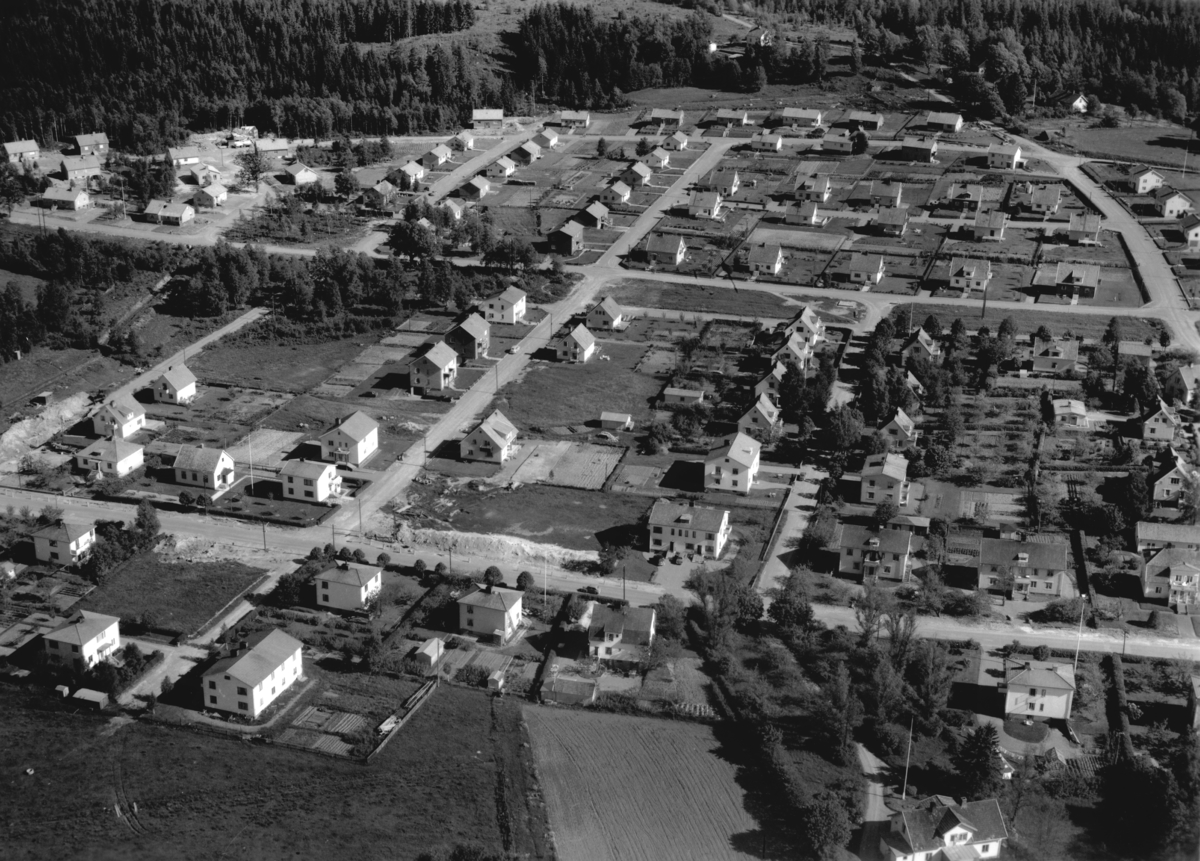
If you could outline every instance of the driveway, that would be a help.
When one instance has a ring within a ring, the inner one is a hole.
[[[861,861],[878,861],[880,838],[890,827],[890,812],[885,803],[885,786],[890,776],[890,770],[886,764],[861,744],[856,744],[856,750],[860,766],[866,779],[866,800],[862,824],[856,854]]]

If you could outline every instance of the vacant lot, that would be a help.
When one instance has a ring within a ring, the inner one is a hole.
[[[1098,128],[1070,128],[1064,142],[1086,153],[1133,161],[1148,159],[1153,163],[1161,163],[1182,166],[1189,143],[1189,133],[1180,126],[1161,124],[1110,129]],[[1200,153],[1200,142],[1193,139],[1191,143],[1191,159]],[[1055,119],[1051,124],[1055,127],[1062,127],[1063,121]]]
[[[112,359],[102,357],[93,351],[75,349],[51,350],[36,348],[19,361],[10,362],[0,366],[0,400],[6,407],[6,416],[11,409],[22,406],[27,398],[43,390],[62,391],[60,395],[64,397],[79,391],[106,390],[133,376],[132,368],[120,364]]]
[[[122,617],[135,617],[154,627],[190,635],[260,578],[264,571],[231,561],[196,563],[165,563],[153,551],[136,556],[110,573],[105,583],[86,598],[83,608]]]
[[[420,853],[467,841],[536,858],[546,857],[544,818],[527,786],[519,708],[514,701],[494,701],[476,692],[444,686],[369,766],[145,723],[118,726],[101,717],[67,714],[42,695],[5,690],[0,697],[0,766],[6,776],[6,815],[0,830],[5,859],[200,859],[222,853],[267,861],[298,858],[414,858]],[[113,803],[138,807],[132,824],[114,814]]]
[[[652,499],[631,494],[606,494],[545,485],[525,485],[513,491],[502,490],[490,491],[473,498],[465,495],[458,497],[460,507],[450,520],[457,531],[491,534],[499,533],[578,550],[599,551],[601,543],[616,540],[628,544],[640,518],[652,504]]]
[[[614,299],[623,305],[750,317],[762,317],[781,318],[790,317],[792,313],[781,298],[771,293],[750,289],[736,289],[651,281],[639,279],[626,279],[621,281],[612,294]]]
[[[219,349],[207,350],[188,364],[203,382],[208,378],[278,391],[303,392],[322,382],[355,357],[368,342],[369,336],[359,336],[357,340],[332,341],[318,344],[291,345],[266,343],[257,344],[240,341],[224,345]]]
[[[564,861],[661,861],[665,859],[745,859],[756,857],[733,849],[734,838],[755,828],[755,823],[745,809],[742,792],[735,780],[735,766],[716,755],[717,743],[708,726],[605,714],[571,712],[529,706],[524,709],[560,858]]]
[[[664,381],[656,376],[635,371],[647,350],[647,345],[601,341],[597,351],[608,360],[595,355],[586,364],[531,363],[519,380],[504,387],[492,407],[500,409],[520,430],[582,424],[598,419],[602,410],[629,413],[639,425],[650,416],[651,403],[658,395]]]

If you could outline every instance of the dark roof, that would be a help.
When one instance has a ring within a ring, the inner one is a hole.
[[[181,447],[174,463],[174,468],[208,472],[214,471],[218,467],[221,457],[227,453],[222,449],[212,449],[199,446],[186,445]]]
[[[945,848],[943,835],[958,825],[972,832],[971,842],[975,843],[1006,839],[1008,834],[998,801],[993,799],[957,804],[951,799],[940,796],[934,796],[918,802],[914,807],[903,810],[896,814],[905,823],[909,844],[914,852],[925,852]]]
[[[699,531],[718,533],[728,514],[726,510],[686,504],[660,499],[654,503],[649,515],[649,525],[682,526]]]
[[[982,538],[980,548],[980,563],[1062,571],[1068,569],[1067,545],[1063,543],[1050,543],[1032,542],[1009,539]],[[1021,561],[1022,554],[1026,557],[1025,561]]]
[[[522,596],[518,591],[494,587],[490,592],[481,588],[477,588],[459,598],[457,604],[500,610],[505,612],[520,604]]]
[[[905,530],[875,530],[866,526],[851,524],[843,524],[839,544],[843,548],[862,548],[907,555],[911,548],[911,533]]]
[[[239,655],[234,655],[217,661],[204,676],[227,674],[253,688],[270,676],[289,658],[302,648],[302,643],[281,630],[275,628],[250,635],[246,640],[247,651]]]

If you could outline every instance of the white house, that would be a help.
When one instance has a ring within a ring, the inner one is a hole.
[[[683,236],[678,234],[652,233],[646,241],[645,254],[649,262],[665,265],[679,265],[686,257],[687,247]]]
[[[795,362],[802,371],[806,369],[813,354],[813,348],[801,332],[795,331],[785,337],[783,344],[772,354],[772,362],[779,363]]]
[[[680,131],[676,131],[667,137],[663,143],[663,147],[668,150],[678,151],[682,151],[687,149],[689,145],[689,140],[687,135]]]
[[[1017,659],[1005,659],[1005,680],[998,687],[1005,699],[1004,714],[1018,720],[1029,718],[1066,720],[1070,718],[1076,686],[1074,678],[1074,671],[1070,663]]]
[[[251,635],[229,656],[217,661],[202,677],[205,708],[228,712],[250,719],[255,719],[302,676],[302,643],[279,629],[272,628]]]
[[[198,147],[179,147],[175,148],[168,148],[167,154],[172,166],[177,168],[192,165],[199,164],[201,155],[200,151]]]
[[[908,336],[899,351],[902,361],[906,361],[912,358],[922,358],[931,360],[941,355],[941,346],[937,341],[924,331],[923,327],[919,327]]]
[[[318,607],[349,611],[356,611],[365,609],[368,603],[380,592],[382,583],[382,569],[375,566],[362,565],[346,562],[342,562],[316,575],[314,582]]]
[[[142,446],[120,439],[114,438],[98,440],[76,454],[75,459],[78,467],[88,473],[95,472],[110,476],[123,477],[142,467],[144,462],[144,451]]]
[[[453,152],[449,147],[444,144],[437,144],[429,151],[421,156],[421,164],[428,169],[436,168],[451,160],[453,156]]]
[[[526,293],[518,288],[511,286],[496,296],[488,299],[485,303],[481,303],[480,307],[487,321],[508,324],[515,324],[523,320],[526,312]]]
[[[877,530],[862,525],[844,524],[841,529],[838,545],[839,572],[866,584],[882,579],[903,582],[908,580],[911,570],[912,534],[906,530],[885,529]]]
[[[361,411],[356,411],[343,419],[319,436],[322,453],[322,460],[360,466],[369,459],[379,447],[379,425],[377,421]]]
[[[1185,194],[1170,188],[1158,188],[1154,194],[1154,207],[1160,217],[1174,219],[1182,216],[1193,209],[1193,201]]]
[[[151,200],[143,210],[143,217],[147,220],[162,224],[180,226],[189,222],[195,218],[195,209],[190,204],[182,203],[176,203],[160,200]]]
[[[1002,241],[1009,221],[1008,215],[1002,211],[997,209],[977,212],[972,227],[973,238],[977,241]]]
[[[223,490],[233,485],[235,478],[235,466],[232,457],[222,449],[212,449],[201,446],[183,445],[176,457],[173,468],[176,483],[205,488],[211,490]]]
[[[737,424],[739,432],[764,442],[770,441],[780,422],[780,410],[765,393],[758,396],[756,401],[751,407],[739,420]]]
[[[162,403],[185,404],[194,399],[197,393],[197,377],[184,365],[170,367],[157,378],[152,385],[154,401]]]
[[[930,112],[926,119],[926,127],[936,131],[950,133],[957,133],[963,128],[964,120],[961,114],[941,112]]]
[[[400,172],[407,178],[410,183],[417,183],[424,179],[427,172],[425,167],[417,161],[411,161],[400,167]]]
[[[903,508],[909,501],[910,483],[907,478],[908,459],[898,454],[887,453],[870,455],[866,459],[861,475],[861,501],[870,504],[877,504],[884,501],[890,501]]]
[[[284,168],[284,181],[290,184],[298,186],[315,183],[319,180],[318,174],[300,162],[297,162]]]
[[[94,525],[61,519],[32,533],[35,556],[39,561],[65,566],[75,564],[87,556],[96,538]]]
[[[1144,167],[1130,174],[1128,182],[1131,189],[1138,195],[1146,195],[1163,186],[1165,179],[1159,172],[1148,167]]]
[[[477,588],[457,599],[460,631],[478,636],[479,638],[501,643],[508,642],[520,627],[523,595],[519,591],[493,586],[491,589]]]
[[[1043,541],[1025,541],[1016,539],[982,538],[979,542],[977,577],[977,588],[1010,592],[1015,598],[1043,597],[1072,597],[1076,593],[1069,564],[1067,544],[1063,542]]]
[[[453,386],[456,379],[458,366],[458,354],[444,341],[438,341],[425,353],[414,360],[410,367],[410,380],[413,390],[419,390],[424,393],[443,391]]]
[[[587,128],[590,124],[591,120],[589,111],[579,111],[565,110],[560,113],[560,125],[569,128]]]
[[[814,345],[826,340],[826,328],[825,324],[811,306],[805,305],[791,320],[784,329],[785,336],[790,337],[794,334],[800,334],[808,345]]]
[[[786,210],[784,219],[787,224],[802,226],[822,227],[830,221],[829,217],[820,214],[818,204],[814,201],[805,201],[791,203]]]
[[[77,211],[85,209],[91,205],[90,197],[86,191],[81,188],[68,188],[51,186],[43,191],[37,203],[44,208]]]
[[[831,131],[817,142],[816,147],[824,152],[844,154],[853,154],[854,142],[847,131],[839,129]]]
[[[146,416],[145,409],[128,395],[118,395],[103,403],[91,416],[93,431],[97,435],[123,439],[130,437],[145,427]]]
[[[1189,250],[1200,248],[1200,214],[1190,213],[1181,220],[1180,227],[1186,245]]]
[[[485,168],[485,173],[488,178],[495,180],[506,179],[514,174],[517,168],[516,162],[506,156],[502,156]]]
[[[949,282],[951,289],[962,291],[964,295],[973,290],[985,291],[992,277],[991,260],[983,260],[956,257],[951,260],[949,275]]]
[[[608,205],[619,204],[628,204],[631,194],[631,188],[623,181],[617,180],[601,191],[599,197],[600,201]]]
[[[881,434],[894,442],[897,446],[902,448],[912,444],[916,441],[918,434],[913,421],[901,408],[897,407],[892,418],[883,425],[880,429]]]
[[[464,460],[503,463],[516,451],[517,429],[499,410],[494,410],[464,437],[460,445],[460,458]]]
[[[588,627],[589,654],[603,664],[619,668],[634,668],[642,662],[655,637],[656,611],[651,607],[628,607],[618,611],[592,600],[586,612],[591,620]]]
[[[83,610],[54,630],[42,635],[44,650],[51,663],[82,672],[92,669],[95,665],[116,654],[120,647],[119,618]]]
[[[503,109],[475,108],[472,114],[472,127],[476,130],[491,130],[498,131],[502,130],[504,122],[504,113]]]
[[[756,397],[766,396],[778,406],[779,387],[786,373],[786,365],[781,361],[774,361],[771,370],[756,383],[754,391]]]
[[[34,140],[21,140],[19,141],[7,142],[2,145],[4,156],[9,163],[16,164],[20,163],[31,164],[37,161],[40,157],[40,147]]]
[[[783,108],[778,117],[780,125],[788,125],[794,128],[799,127],[808,127],[813,128],[822,125],[823,113],[820,109],[802,108]]]
[[[676,387],[667,387],[663,393],[663,401],[664,405],[682,405],[684,406],[703,403],[705,396],[704,390],[691,389]]]
[[[542,156],[542,148],[535,141],[531,140],[522,143],[510,153],[511,160],[521,165],[527,166],[532,164]]]
[[[627,413],[621,413],[610,411],[602,411],[600,417],[600,425],[602,429],[613,431],[631,431],[634,427],[634,421],[631,415]]]
[[[987,162],[989,169],[1015,170],[1026,162],[1022,157],[1022,151],[1020,146],[1013,144],[994,144],[988,147]]]
[[[470,179],[463,187],[463,195],[469,199],[476,200],[482,200],[491,190],[490,182],[484,176],[477,176]]]
[[[885,273],[883,255],[875,255],[853,252],[849,263],[847,273],[849,282],[867,285],[880,283]]]
[[[218,183],[213,183],[197,190],[193,196],[192,201],[195,205],[204,206],[211,208],[224,204],[228,198],[228,191],[226,187]]]
[[[721,214],[722,198],[719,192],[713,191],[693,191],[690,197],[688,207],[688,213],[690,217],[699,218],[715,219]]]
[[[280,469],[279,476],[285,498],[314,503],[323,502],[332,495],[340,493],[342,483],[340,474],[333,463],[310,461],[304,459],[286,460]]]
[[[1200,377],[1200,368],[1190,364],[1185,366],[1179,366],[1163,381],[1163,391],[1168,398],[1181,405],[1190,405],[1194,401]]]
[[[620,179],[631,187],[638,187],[648,185],[653,175],[653,172],[649,165],[641,162],[635,162],[625,169],[621,175]]]
[[[745,494],[749,494],[760,466],[761,443],[739,431],[724,444],[710,451],[705,462],[705,489],[710,490],[725,490]]]
[[[751,249],[748,256],[748,264],[751,272],[757,275],[777,275],[783,266],[784,256],[782,247],[778,245],[761,245]]]
[[[993,799],[959,804],[953,797],[933,796],[918,802],[906,804],[890,817],[890,826],[880,839],[879,854],[886,861],[951,861],[998,858],[1008,834],[998,801]]]
[[[782,150],[783,140],[780,135],[772,133],[762,132],[754,135],[751,140],[750,147],[751,151],[764,152],[778,152]]]
[[[662,147],[657,147],[643,157],[643,162],[653,169],[660,169],[668,167],[670,162],[670,152]]]
[[[579,363],[586,362],[594,352],[596,344],[594,336],[583,324],[579,324],[555,341],[556,358],[560,361]]]
[[[448,145],[453,149],[459,151],[467,151],[475,149],[475,136],[473,132],[468,130],[463,130],[458,133],[448,141]]]
[[[610,296],[605,296],[590,309],[586,317],[586,323],[589,329],[606,330],[615,330],[621,328],[627,318],[625,310]]]
[[[657,499],[653,506],[648,519],[649,547],[652,552],[670,554],[678,552],[697,553],[706,558],[719,558],[731,534],[729,511],[662,499]]]

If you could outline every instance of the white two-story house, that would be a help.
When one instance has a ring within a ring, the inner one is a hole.
[[[880,838],[879,854],[886,861],[961,861],[999,857],[1008,833],[997,799],[990,799],[959,804],[951,797],[933,796],[917,802],[905,803],[902,809],[890,816],[890,828]]]
[[[523,595],[519,591],[497,587],[478,588],[457,599],[460,631],[478,636],[483,639],[501,643],[507,642],[520,627]]]
[[[34,544],[35,556],[39,561],[65,566],[79,563],[86,557],[96,540],[95,526],[91,524],[85,524],[67,520],[60,520],[34,532],[31,536]]]
[[[660,499],[653,504],[648,520],[649,538],[649,547],[652,552],[670,555],[676,553],[697,553],[706,558],[719,558],[731,534],[729,511]]]
[[[228,712],[254,720],[286,690],[302,677],[302,643],[279,629],[271,628],[251,635],[228,656],[217,661],[202,677],[205,708]]]
[[[310,461],[304,459],[286,460],[280,469],[279,476],[284,498],[313,503],[325,502],[330,496],[341,493],[342,479],[333,463]]]
[[[724,444],[711,450],[705,462],[705,489],[710,490],[723,490],[745,494],[749,494],[760,466],[761,443],[739,431]]]
[[[315,576],[314,582],[318,607],[349,611],[363,610],[372,599],[382,588],[382,568],[345,562],[341,562]]]
[[[51,663],[67,667],[78,672],[85,672],[116,653],[120,647],[119,618],[84,610],[80,612],[56,629],[43,635],[44,649]]]
[[[372,418],[359,410],[343,419],[319,436],[322,453],[322,459],[331,462],[360,466],[365,462],[379,449],[379,424]]]
[[[467,434],[460,444],[460,458],[466,460],[502,463],[516,451],[517,429],[499,410],[495,410]]]

